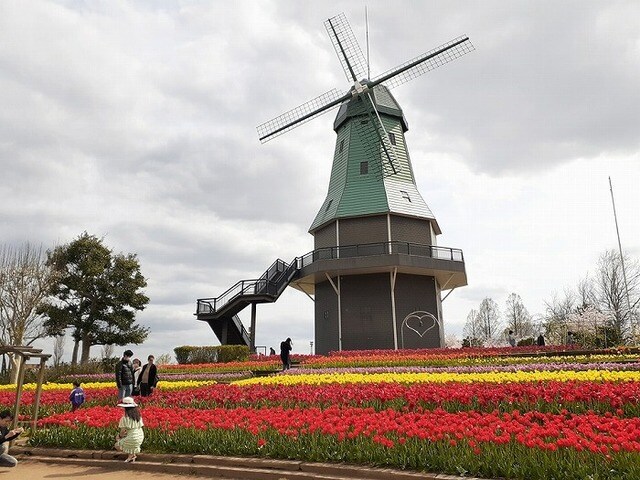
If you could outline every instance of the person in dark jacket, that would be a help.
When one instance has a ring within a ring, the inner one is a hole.
[[[283,371],[289,369],[291,365],[290,357],[290,353],[292,349],[292,343],[291,338],[287,338],[285,341],[281,342],[280,347],[280,355],[283,366]]]
[[[116,384],[117,384],[119,400],[125,397],[130,397],[132,393],[134,381],[134,372],[131,357],[133,357],[133,352],[130,350],[126,350],[123,355],[122,359],[117,363],[115,371]]]
[[[13,430],[8,430],[13,420],[13,416],[9,410],[5,410],[0,413],[0,467],[15,467],[18,462],[14,457],[8,454],[8,446],[10,441],[16,438],[23,433],[24,430],[21,426]]]
[[[156,387],[158,381],[157,368],[154,362],[155,359],[153,355],[149,355],[147,364],[143,366],[138,379],[138,383],[140,387],[140,395],[145,397],[151,395]]]

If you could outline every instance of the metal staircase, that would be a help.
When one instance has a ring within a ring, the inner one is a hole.
[[[258,279],[241,280],[218,297],[198,299],[196,315],[198,320],[207,321],[219,340],[221,344],[244,345],[250,346],[251,342],[250,335],[240,320],[237,314],[250,304],[267,303],[275,302],[291,281],[295,279],[299,271],[297,257],[289,264],[278,258]]]

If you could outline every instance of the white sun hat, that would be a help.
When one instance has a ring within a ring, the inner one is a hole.
[[[125,397],[116,405],[119,407],[129,408],[130,407],[136,407],[137,405],[132,397]]]

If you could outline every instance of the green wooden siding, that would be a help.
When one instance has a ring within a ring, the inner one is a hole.
[[[436,220],[416,188],[413,172],[404,136],[406,122],[399,106],[393,97],[384,87],[375,89],[375,101],[386,131],[394,133],[396,140],[395,150],[398,173],[385,177],[381,174],[381,149],[380,142],[370,124],[362,125],[362,121],[369,118],[362,108],[362,102],[354,99],[340,109],[336,120],[337,134],[332,170],[327,196],[310,228],[310,232],[331,221],[342,218],[392,213]],[[361,162],[368,162],[368,173],[361,174]]]

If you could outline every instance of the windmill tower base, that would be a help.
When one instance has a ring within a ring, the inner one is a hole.
[[[342,275],[315,285],[315,336],[316,354],[326,354],[331,351],[348,350],[415,348],[437,348],[443,346],[443,333],[441,315],[440,292],[435,277],[397,273],[390,271],[364,275]],[[427,312],[433,315],[437,320],[421,315],[410,316],[415,312]]]
[[[315,298],[315,352],[321,354],[343,350],[437,348],[444,345],[441,291],[467,285],[464,259],[461,249],[436,246],[431,243],[433,236],[429,220],[388,214],[335,220],[314,232],[316,250],[301,258],[299,277],[291,282],[292,286]]]

